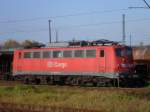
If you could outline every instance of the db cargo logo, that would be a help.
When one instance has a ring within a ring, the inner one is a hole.
[[[47,66],[50,68],[54,67],[59,68],[63,68],[67,67],[67,63],[52,62],[51,61],[47,63]]]

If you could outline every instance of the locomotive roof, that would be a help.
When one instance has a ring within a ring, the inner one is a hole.
[[[87,49],[88,47],[88,49],[92,48],[90,49],[94,48],[92,49],[97,48],[117,48],[124,47],[126,46],[117,45],[113,45],[111,46],[84,46],[80,47],[82,46],[78,47],[51,47],[37,48],[23,49],[19,49],[22,51],[26,51],[39,50],[50,50],[48,49],[55,50],[66,50],[69,49],[67,50],[81,49]],[[17,48],[17,50],[18,50],[18,49]]]
[[[47,46],[52,47],[61,47],[59,46],[63,47],[67,47],[80,46],[90,46],[103,45],[103,46],[106,45],[118,45],[119,43],[120,42],[111,41],[103,39],[99,40],[91,41],[83,41],[85,40],[78,41],[64,42],[59,42],[49,43],[49,45]]]
[[[103,48],[106,47],[104,48],[109,47],[109,48],[112,47],[125,47],[125,45],[120,45],[119,42],[109,41],[110,40],[100,39],[102,40],[90,41],[91,42],[87,41],[76,41],[68,42],[64,42],[54,43],[56,42],[52,43],[48,43],[50,44],[46,47],[37,48],[21,49],[22,50],[29,50],[27,51],[34,50],[38,50],[53,49],[60,49],[58,50],[65,49],[77,49],[92,48],[101,48],[99,47]]]

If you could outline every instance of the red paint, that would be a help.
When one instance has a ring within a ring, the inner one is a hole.
[[[128,72],[130,68],[131,67],[123,67],[122,64],[131,65],[133,64],[133,61],[131,56],[130,58],[126,56],[122,57],[117,57],[115,51],[116,48],[120,48],[120,49],[125,51],[125,47],[120,45],[114,45],[112,46],[96,46],[80,47],[70,48],[72,47],[64,48],[47,48],[31,49],[15,50],[14,54],[13,69],[13,73],[20,72],[38,72],[42,71],[51,72],[111,72],[109,73],[116,72]],[[84,50],[87,49],[96,49],[96,57],[94,58],[57,58],[41,59],[43,58],[37,59],[24,59],[23,57],[23,53],[25,52],[32,51],[59,50]],[[105,55],[104,57],[100,57],[100,50],[103,49],[105,53]],[[19,56],[21,53],[21,58],[19,59],[20,56]]]

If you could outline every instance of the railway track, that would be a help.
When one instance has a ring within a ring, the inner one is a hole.
[[[65,86],[59,86],[59,88],[75,89],[78,89],[91,90],[106,91],[116,91],[120,92],[118,91],[131,92],[137,92],[135,93],[139,92],[148,91],[146,90],[150,91],[149,90],[148,88],[129,88],[115,87],[91,87],[87,86],[83,87],[79,86],[69,86],[63,85]],[[23,83],[24,82],[18,81],[8,81],[0,80],[0,86],[13,87],[19,85],[27,85]],[[47,86],[56,87],[57,89],[58,85],[45,85]],[[44,85],[32,85],[35,86],[41,86],[41,87]]]
[[[8,81],[0,80],[0,86],[11,86],[22,85],[24,84],[20,81]]]

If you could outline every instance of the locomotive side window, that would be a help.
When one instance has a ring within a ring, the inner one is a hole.
[[[105,54],[104,50],[100,50],[100,57],[104,57],[105,55]]]
[[[62,56],[62,52],[60,51],[53,51],[53,58],[61,58]]]
[[[92,57],[96,57],[96,50],[86,50],[86,57],[90,57],[88,58]]]
[[[42,53],[38,52],[33,52],[33,58],[40,58],[41,57],[40,54]]]
[[[64,58],[68,58],[72,57],[72,51],[66,50],[67,51],[63,51],[63,56]]]
[[[43,54],[43,58],[51,58],[51,51],[44,51]]]
[[[31,52],[25,52],[24,54],[24,58],[31,58]]]
[[[75,52],[74,56],[77,57],[84,57],[84,50],[75,50],[74,54]]]

